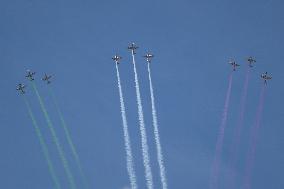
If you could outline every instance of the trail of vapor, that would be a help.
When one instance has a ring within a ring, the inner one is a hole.
[[[35,84],[36,83],[32,83],[32,86],[35,92],[46,120],[47,122],[48,127],[51,133],[53,141],[55,144],[57,148],[58,153],[61,160],[67,176],[71,189],[76,189],[76,187],[74,179],[69,167],[69,165],[66,158],[61,145],[59,141],[52,123],[50,119],[46,109],[43,101],[39,93]]]
[[[249,150],[247,155],[247,159],[245,171],[244,186],[245,189],[249,189],[251,188],[251,184],[250,181],[255,158],[255,155],[257,143],[258,133],[260,126],[261,119],[263,110],[264,101],[266,85],[264,84],[262,87],[260,94],[259,103],[256,116],[255,123],[252,128],[252,131],[250,139],[251,139],[249,146]]]
[[[138,77],[136,69],[136,65],[134,53],[132,51],[133,67],[134,67],[135,81],[136,95],[137,99],[138,111],[139,120],[141,137],[142,149],[143,160],[145,171],[145,175],[147,183],[147,188],[149,189],[153,189],[153,180],[151,168],[150,164],[149,151],[147,142],[147,138],[145,125],[144,120],[143,109],[141,100],[141,96],[140,91]]]
[[[60,182],[59,184],[58,178],[55,173],[55,171],[53,165],[51,161],[50,155],[46,144],[44,140],[43,136],[38,125],[34,115],[32,111],[29,103],[27,99],[24,96],[24,100],[26,104],[26,106],[28,110],[29,115],[32,121],[34,129],[35,129],[37,137],[38,137],[42,150],[47,163],[50,174],[55,185],[55,188],[57,189],[61,189]]]
[[[231,150],[231,159],[229,171],[230,171],[228,184],[229,184],[228,188],[232,189],[236,187],[235,184],[235,168],[237,160],[239,149],[240,139],[243,127],[244,118],[245,112],[246,102],[248,89],[250,72],[250,68],[248,65],[247,69],[244,84],[241,98],[240,105],[240,109],[239,118],[237,124],[236,131],[235,129],[235,134],[233,138],[233,142]]]
[[[116,64],[116,68],[118,85],[120,100],[120,104],[122,120],[123,125],[124,139],[125,150],[126,152],[126,157],[127,169],[130,181],[131,187],[131,189],[136,189],[138,188],[137,184],[135,171],[134,166],[133,157],[132,152],[130,139],[128,130],[128,126],[127,121],[125,107],[123,94],[121,84],[119,71],[117,63]]]
[[[79,170],[81,176],[85,187],[86,189],[89,188],[86,177],[83,171],[81,164],[80,159],[75,146],[71,137],[71,135],[68,128],[62,113],[59,107],[56,99],[52,89],[53,88],[49,87],[49,91],[50,95],[52,98],[54,104],[55,104],[57,112],[59,116],[61,122],[61,126],[63,127],[65,135],[67,139],[67,141],[71,149],[71,151],[73,155]]]
[[[216,189],[217,187],[218,180],[219,174],[220,159],[221,157],[223,145],[224,134],[226,126],[228,110],[229,106],[230,97],[232,85],[233,72],[231,72],[231,74],[229,76],[229,83],[228,88],[226,94],[225,104],[224,106],[221,124],[219,130],[219,132],[216,145],[214,161],[213,162],[212,171],[210,179],[210,183],[209,188],[212,189]]]
[[[164,160],[163,156],[162,149],[160,141],[160,138],[158,126],[158,122],[156,110],[155,103],[154,93],[152,81],[151,74],[150,64],[148,61],[148,72],[150,88],[150,92],[152,109],[152,115],[154,130],[155,139],[157,151],[157,157],[160,170],[160,174],[162,187],[163,189],[167,189],[168,188],[167,183],[166,173],[164,164]]]

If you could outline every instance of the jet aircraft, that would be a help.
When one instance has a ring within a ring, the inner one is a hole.
[[[264,83],[267,84],[267,80],[269,80],[273,78],[267,74],[269,73],[266,72],[262,74],[261,73],[261,78],[264,79]]]
[[[133,54],[136,54],[136,51],[135,53],[136,49],[140,48],[134,44],[136,43],[131,43],[129,47],[128,45],[128,49],[132,51]]]
[[[46,81],[48,85],[49,84],[51,83],[50,79],[53,77],[50,75],[45,74],[43,78],[42,77],[42,81]]]
[[[16,89],[18,91],[22,94],[25,94],[24,88],[25,90],[25,85],[20,83],[20,85],[19,83]]]
[[[114,60],[116,64],[119,64],[119,61],[123,58],[121,57],[116,54],[113,58],[112,56],[112,60]]]
[[[233,68],[233,71],[236,71],[236,68],[240,66],[240,65],[235,62],[236,61],[231,60],[230,59],[229,64],[231,64]]]
[[[249,64],[250,67],[253,67],[253,64],[257,61],[252,57],[250,56],[247,60]]]
[[[27,73],[26,78],[30,80],[31,81],[35,80],[34,79],[34,77],[32,76],[34,76],[36,72],[33,72],[29,70],[27,70]]]
[[[148,53],[142,57],[145,57],[147,62],[150,63],[152,59],[154,56],[153,54],[149,53]]]

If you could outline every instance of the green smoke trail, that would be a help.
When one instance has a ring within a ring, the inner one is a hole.
[[[45,118],[47,122],[48,127],[50,130],[52,137],[53,141],[55,144],[57,148],[58,153],[61,160],[67,176],[71,189],[76,189],[76,187],[74,179],[69,167],[69,165],[66,158],[60,143],[56,134],[55,130],[51,121],[48,114],[43,101],[37,89],[36,84],[32,82],[32,86],[40,104],[42,110],[44,114]]]
[[[24,96],[24,100],[26,104],[28,111],[29,115],[31,119],[38,138],[44,155],[47,163],[48,164],[48,168],[56,189],[61,189],[61,187],[58,180],[57,176],[56,176],[54,168],[50,158],[50,155],[48,149],[41,132],[39,127],[36,121],[35,116],[34,116],[28,101]]]
[[[73,155],[77,165],[81,176],[84,184],[85,188],[89,188],[88,185],[87,180],[83,171],[81,164],[80,159],[75,146],[71,137],[71,135],[68,128],[62,113],[59,107],[52,89],[53,88],[49,87],[49,91],[50,95],[52,98],[54,104],[55,104],[57,112],[60,118],[62,128],[63,127],[65,134],[66,137],[69,145],[71,149]]]

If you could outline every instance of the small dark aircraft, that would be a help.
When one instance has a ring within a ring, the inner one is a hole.
[[[144,56],[142,57],[145,57],[147,62],[148,62],[149,64],[154,56],[153,54],[149,53],[148,53]]]
[[[29,70],[27,70],[27,73],[26,78],[30,80],[31,81],[35,80],[34,79],[34,77],[32,76],[34,76],[36,72],[33,72]]]
[[[257,62],[256,61],[253,57],[250,56],[247,60],[249,64],[250,67],[253,67],[253,63]]]
[[[264,83],[267,84],[267,80],[269,80],[273,78],[267,74],[269,73],[266,72],[262,74],[261,73],[261,78],[264,79]]]
[[[113,58],[112,56],[112,60],[114,60],[116,64],[119,64],[119,61],[123,58],[121,57],[116,54]]]
[[[20,85],[19,83],[16,89],[18,91],[22,94],[25,94],[24,88],[25,90],[25,85],[20,83]]]
[[[51,83],[50,79],[53,77],[50,75],[45,74],[43,78],[42,77],[42,81],[46,81],[48,85],[49,84]]]
[[[230,64],[233,66],[233,71],[236,71],[236,68],[240,66],[240,65],[235,62],[236,61],[230,60],[229,63]]]
[[[139,48],[139,47],[134,44],[136,43],[131,43],[129,47],[128,45],[128,49],[132,51],[133,54],[136,54],[135,50]]]

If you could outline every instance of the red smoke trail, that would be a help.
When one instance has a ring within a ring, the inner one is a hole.
[[[250,72],[250,68],[248,65],[247,69],[244,84],[241,98],[240,105],[240,110],[239,117],[236,128],[232,146],[231,151],[231,159],[229,171],[230,171],[229,176],[229,180],[228,184],[229,184],[228,188],[232,189],[235,188],[235,168],[237,160],[237,155],[239,151],[239,147],[241,134],[242,132],[244,119],[246,103],[248,89]]]
[[[231,72],[229,76],[229,81],[228,90],[227,88],[225,103],[223,112],[222,117],[221,126],[220,124],[219,132],[216,145],[214,161],[213,160],[212,172],[210,178],[210,182],[209,187],[210,189],[214,189],[217,188],[217,183],[219,175],[220,157],[221,157],[222,149],[223,145],[224,133],[226,127],[227,117],[229,105],[231,91],[232,85],[233,72]]]
[[[258,133],[260,126],[261,119],[263,110],[264,101],[266,85],[264,84],[262,87],[259,100],[259,103],[256,116],[255,124],[253,125],[250,139],[251,139],[248,152],[246,165],[245,172],[244,185],[244,189],[250,189],[251,187],[251,182],[250,184],[251,178],[252,170],[254,162],[255,156],[256,147],[257,143]]]

